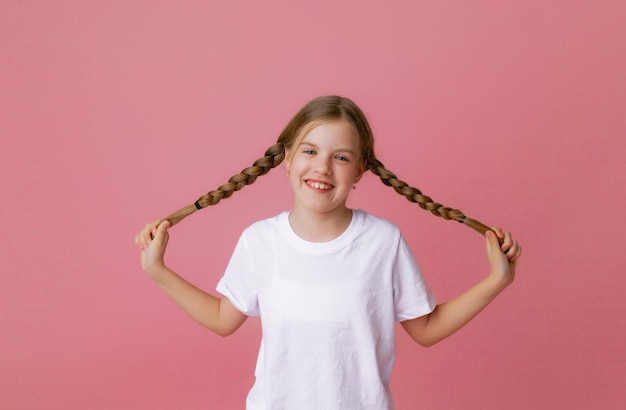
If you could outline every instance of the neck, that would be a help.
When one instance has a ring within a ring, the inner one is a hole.
[[[307,241],[312,242],[328,242],[338,237],[347,229],[351,222],[352,218],[352,210],[345,207],[326,213],[318,213],[296,208],[289,213],[289,222],[292,228],[298,236]]]

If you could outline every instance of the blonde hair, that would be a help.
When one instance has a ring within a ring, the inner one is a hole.
[[[165,218],[173,225],[200,209],[217,204],[221,200],[229,197],[235,192],[256,181],[257,177],[265,174],[278,165],[285,159],[285,150],[292,148],[309,124],[337,120],[345,120],[355,129],[360,141],[360,159],[371,172],[379,177],[384,184],[391,187],[399,194],[405,196],[407,200],[418,204],[422,209],[430,211],[434,215],[444,219],[457,221],[471,228],[484,235],[490,228],[478,221],[466,217],[462,211],[443,206],[422,193],[419,189],[410,186],[384,167],[374,154],[374,140],[371,128],[364,114],[358,106],[348,98],[332,95],[315,98],[302,107],[288,123],[279,136],[276,143],[267,149],[264,156],[256,160],[253,165],[244,169],[239,173],[231,177],[228,182],[200,197],[194,204],[188,205],[173,213]]]

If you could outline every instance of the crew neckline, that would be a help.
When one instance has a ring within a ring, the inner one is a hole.
[[[281,229],[288,244],[293,247],[304,252],[317,254],[326,253],[343,248],[347,244],[351,242],[363,218],[363,211],[359,209],[352,209],[352,217],[349,225],[342,233],[332,240],[324,242],[314,242],[308,241],[298,236],[289,222],[289,215],[291,211],[286,211],[281,214],[279,218],[279,222]]]

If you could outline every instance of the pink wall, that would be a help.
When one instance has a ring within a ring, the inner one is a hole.
[[[525,253],[516,283],[466,329],[431,349],[421,349],[400,332],[393,386],[398,409],[622,409],[626,402],[624,237],[626,101],[624,3],[616,1],[437,2],[427,1],[372,2],[319,0],[314,2],[139,1],[41,2],[4,0],[0,6],[0,408],[15,409],[240,409],[250,386],[259,337],[259,322],[251,320],[233,337],[222,339],[200,328],[175,307],[140,270],[133,237],[143,224],[194,200],[261,156],[296,109],[317,94],[338,93],[353,97],[369,115],[378,138],[378,157],[401,177],[442,203],[461,209],[474,218],[512,230],[524,245]],[[351,203],[400,224],[440,300],[451,297],[488,273],[482,237],[457,224],[437,219],[392,192],[369,175],[355,192]],[[247,224],[289,208],[291,202],[283,170],[276,170],[222,204],[194,216],[172,230],[168,262],[200,287],[214,289],[240,232]]]

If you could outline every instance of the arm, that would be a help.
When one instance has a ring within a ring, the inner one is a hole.
[[[491,269],[489,276],[462,294],[444,303],[440,304],[428,315],[402,322],[403,328],[417,343],[423,346],[431,346],[451,335],[468,323],[479,313],[501,292],[514,281],[516,262],[521,254],[521,248],[517,242],[512,239],[510,233],[503,233],[501,229],[495,228],[496,235],[490,231],[486,232],[487,248],[487,253]],[[498,237],[503,238],[503,244],[499,246]]]
[[[165,265],[163,259],[169,236],[167,231],[170,226],[169,220],[156,221],[146,226],[135,238],[135,242],[141,250],[141,265],[143,270],[190,316],[199,323],[215,333],[222,336],[230,335],[242,325],[247,316],[236,309],[226,297],[218,298],[194,286]]]

